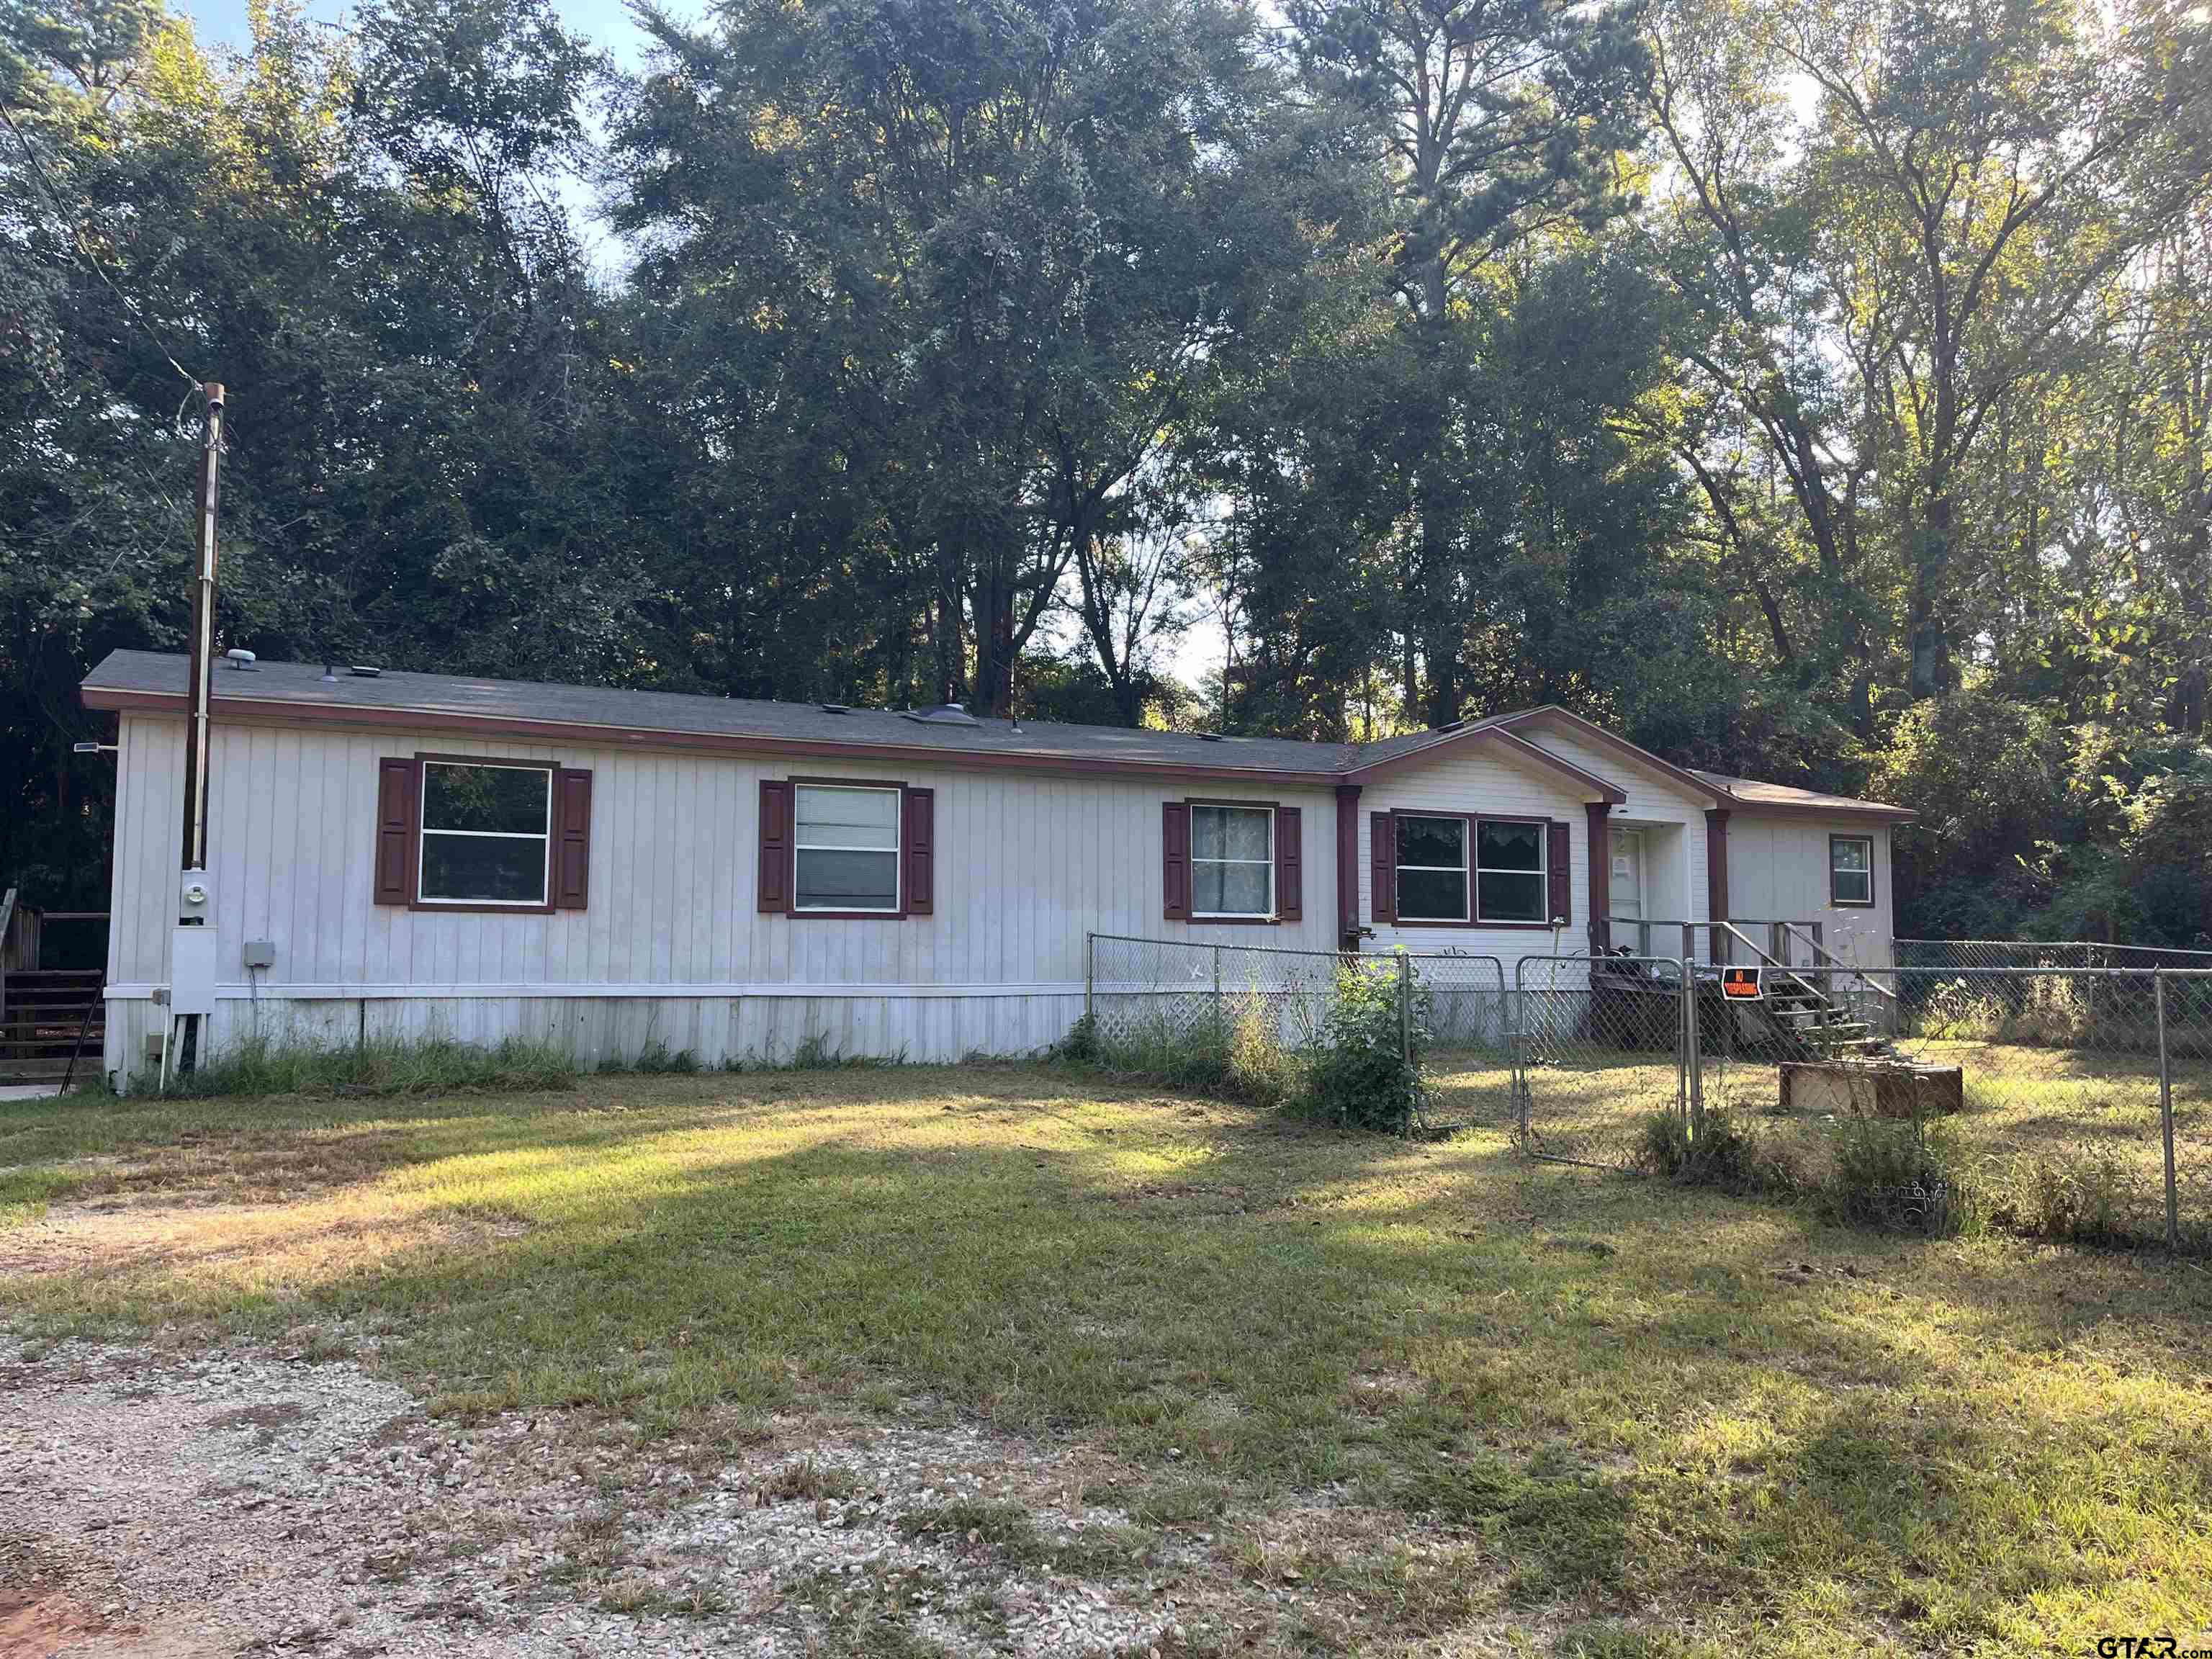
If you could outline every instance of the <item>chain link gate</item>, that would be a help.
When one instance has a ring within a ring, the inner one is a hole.
[[[1677,957],[1573,954],[1524,957],[1516,966],[1514,1085],[1519,1140],[1532,1157],[1616,1170],[1640,1168],[1654,1114],[1670,1114],[1695,1126],[1702,1119],[1701,1080],[1696,1063],[1696,964]]]

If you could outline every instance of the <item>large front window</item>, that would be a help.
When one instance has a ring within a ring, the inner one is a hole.
[[[900,904],[900,790],[896,787],[866,787],[799,785],[795,787],[796,908],[801,912],[898,913]]]
[[[422,764],[419,902],[542,907],[547,901],[552,771],[550,767],[426,760]]]
[[[1194,917],[1267,918],[1274,915],[1273,812],[1272,808],[1194,805],[1191,808],[1191,862]]]
[[[1393,815],[1396,841],[1395,915],[1401,922],[1472,923],[1541,923],[1547,921],[1547,831],[1543,823],[1401,812]]]

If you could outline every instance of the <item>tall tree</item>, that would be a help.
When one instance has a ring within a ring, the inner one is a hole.
[[[723,9],[706,34],[655,20],[666,62],[629,111],[621,141],[632,168],[624,222],[657,240],[641,276],[658,302],[710,331],[714,315],[749,316],[774,379],[802,362],[827,371],[808,395],[846,458],[848,539],[817,550],[834,563],[872,544],[921,618],[934,690],[1006,712],[1016,664],[1079,570],[1095,599],[1104,575],[1101,548],[1130,527],[1142,476],[1230,329],[1254,229],[1273,200],[1250,189],[1271,84],[1248,12],[1218,0],[1087,0],[1075,6],[906,0],[806,11],[746,0]],[[1110,677],[1119,670],[1106,610],[1078,606]],[[757,435],[736,426],[721,435],[732,452]]]
[[[1640,52],[1630,7],[1539,0],[1296,0],[1290,9],[1309,82],[1362,123],[1394,179],[1399,210],[1393,251],[1404,314],[1418,343],[1403,404],[1415,528],[1401,556],[1401,695],[1437,722],[1457,717],[1463,700],[1460,617],[1468,597],[1468,520],[1480,508],[1467,495],[1466,387],[1474,344],[1462,327],[1468,289],[1488,262],[1553,224],[1594,225],[1619,207],[1610,162],[1632,135],[1632,93]]]

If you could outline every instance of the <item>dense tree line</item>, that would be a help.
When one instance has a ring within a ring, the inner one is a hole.
[[[1903,846],[1903,924],[1946,933],[2048,931],[2212,944],[2212,42],[2203,11],[2160,0],[1305,0],[1265,10],[1233,0],[726,0],[695,23],[651,12],[644,68],[619,74],[538,0],[375,0],[343,32],[263,3],[249,50],[210,55],[159,0],[0,0],[0,873],[50,902],[98,900],[111,781],[70,754],[82,670],[116,645],[178,646],[187,614],[196,376],[230,386],[221,635],[266,654],[891,706],[953,697],[999,714],[1346,738],[1557,700],[1693,763],[1896,798],[1924,814]],[[1180,684],[1175,643],[1194,626],[1226,637],[1224,672]]]

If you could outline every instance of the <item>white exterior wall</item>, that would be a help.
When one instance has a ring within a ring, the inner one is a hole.
[[[1820,819],[1799,817],[1753,817],[1740,810],[1731,815],[1728,833],[1729,908],[1735,916],[1766,921],[1818,921],[1823,925],[1822,943],[1838,959],[1858,966],[1893,966],[1891,837],[1887,824],[1863,818]],[[1832,834],[1869,835],[1874,843],[1875,903],[1872,908],[1837,908],[1829,903],[1829,838]],[[1745,930],[1763,946],[1767,943],[1762,931]]]
[[[1500,958],[1505,988],[1514,987],[1516,963],[1523,957],[1588,951],[1589,869],[1585,792],[1571,779],[1534,763],[1502,760],[1495,749],[1463,744],[1448,747],[1436,757],[1394,768],[1364,786],[1359,803],[1358,879],[1361,923],[1375,929],[1375,939],[1362,948],[1386,951],[1401,948],[1413,953],[1451,952]],[[1568,823],[1571,848],[1571,918],[1556,939],[1548,928],[1403,926],[1374,920],[1371,815],[1384,811],[1419,811],[1423,810],[1553,818]]]
[[[1655,921],[1699,921],[1711,920],[1705,811],[1712,798],[1692,796],[1678,781],[1636,763],[1613,751],[1571,735],[1548,729],[1528,734],[1532,742],[1577,766],[1614,783],[1628,798],[1611,806],[1608,824],[1658,830],[1644,837],[1646,917]],[[1653,928],[1650,954],[1675,957],[1683,954],[1680,930]],[[1701,961],[1710,956],[1709,933],[1701,931],[1694,937],[1693,953]],[[1615,930],[1614,948],[1638,946],[1632,930]]]
[[[815,757],[734,757],[416,733],[222,723],[211,749],[210,874],[223,1005],[212,1024],[217,1047],[246,1030],[307,1029],[349,1040],[365,1029],[495,1041],[508,1033],[571,1038],[587,1061],[625,1058],[654,1041],[711,1064],[729,1057],[785,1055],[810,1035],[847,1054],[938,1060],[1030,1050],[1059,1039],[1081,1012],[1086,931],[1329,951],[1335,947],[1334,793],[1199,781],[1051,776],[896,761],[876,766]],[[414,911],[371,902],[378,759],[421,751],[553,761],[594,772],[589,908],[537,916]],[[758,781],[795,775],[898,781],[935,789],[935,915],[878,921],[796,919],[756,910]],[[136,1073],[164,1017],[150,999],[165,981],[178,878],[184,726],[179,718],[129,714],[121,722],[109,964],[108,1070]],[[1163,920],[1162,802],[1192,798],[1271,800],[1303,809],[1303,921],[1277,927],[1189,924]],[[273,940],[276,964],[251,986],[240,963],[246,940]]]

